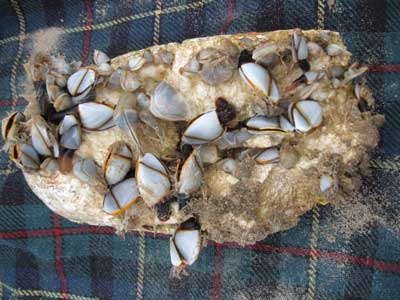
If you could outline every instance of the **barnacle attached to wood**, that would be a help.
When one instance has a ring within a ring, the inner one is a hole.
[[[19,112],[14,112],[9,115],[9,116],[2,120],[2,135],[3,139],[5,142],[5,147],[3,147],[7,150],[10,143],[13,143],[18,141],[20,132],[22,128],[22,124],[26,119],[23,113]]]
[[[110,145],[110,150],[108,154],[105,159],[103,167],[104,175],[106,181],[108,185],[113,185],[124,179],[133,166],[133,155],[129,145],[123,142],[118,142]]]
[[[152,231],[172,235],[170,242],[170,256],[175,276],[198,259],[204,239],[222,242],[253,243],[272,233],[296,226],[300,216],[317,205],[331,203],[359,188],[359,175],[365,173],[369,156],[378,143],[380,126],[383,118],[374,112],[374,97],[361,77],[368,69],[364,66],[354,62],[337,32],[295,29],[270,32],[209,37],[147,48],[110,59],[107,54],[99,50],[94,51],[94,65],[83,66],[80,62],[67,62],[67,57],[38,53],[24,67],[33,86],[25,112],[13,112],[2,121],[2,135],[11,159],[21,168],[30,187],[53,211],[76,222],[113,227],[118,231]]]

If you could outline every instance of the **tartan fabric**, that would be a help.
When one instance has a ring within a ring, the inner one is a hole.
[[[9,161],[5,153],[0,151],[0,299],[243,299],[400,299],[400,235],[379,223],[368,224],[369,232],[355,232],[348,241],[335,233],[326,221],[332,210],[331,206],[320,207],[302,217],[298,226],[288,231],[272,235],[257,244],[241,247],[233,243],[221,244],[209,243],[196,263],[188,269],[190,275],[178,280],[168,278],[170,269],[168,237],[159,235],[129,233],[124,240],[114,234],[112,229],[75,224],[54,214],[30,191],[21,174]],[[400,73],[400,1],[338,0],[331,9],[325,0],[284,1],[240,0],[166,0],[109,1],[105,0],[14,0],[8,1],[0,0],[0,118],[13,109],[21,110],[26,102],[20,97],[24,75],[22,64],[30,54],[29,37],[36,30],[56,26],[64,29],[62,52],[69,58],[89,63],[94,49],[100,49],[113,56],[154,44],[178,41],[193,37],[251,31],[265,31],[298,27],[307,29],[319,27],[339,31],[356,59],[371,66],[368,82],[378,100],[378,107],[386,115],[386,124],[381,131],[382,139],[376,156],[381,162],[370,177],[364,180],[364,187],[381,191],[387,202],[387,214],[394,219],[399,217],[399,190],[400,98],[399,87]],[[328,234],[337,235],[335,244],[326,239]]]

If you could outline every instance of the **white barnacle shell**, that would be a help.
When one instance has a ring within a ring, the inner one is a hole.
[[[59,131],[60,137],[61,135],[60,144],[62,147],[75,150],[78,149],[81,143],[81,135],[80,126],[78,121],[74,115],[66,115],[63,119],[60,126]]]
[[[72,97],[72,101],[74,105],[75,105],[87,102],[90,100],[88,99],[91,92],[91,89],[88,89],[80,95],[75,97]]]
[[[263,150],[254,157],[256,163],[261,164],[266,164],[271,163],[278,162],[280,158],[279,149],[276,147],[272,147],[264,150]]]
[[[96,74],[94,70],[87,68],[81,68],[76,72],[69,77],[67,81],[67,88],[69,93],[74,97],[80,96],[84,94],[87,95],[90,91],[94,85],[96,81]]]
[[[170,239],[170,252],[171,264],[176,267],[179,267],[184,265],[184,262],[181,256],[176,248],[175,244],[172,237]]]
[[[172,65],[173,62],[175,57],[174,53],[171,52],[166,50],[160,50],[158,54],[159,57],[162,63],[169,65]]]
[[[206,63],[202,65],[202,67],[199,73],[200,76],[203,81],[210,85],[217,85],[227,81],[232,77],[234,68],[235,68],[235,63],[233,63],[233,60],[223,55],[222,57]]]
[[[364,66],[358,66],[360,65],[356,62],[357,63],[353,63],[344,74],[345,80],[343,81],[348,82],[364,73],[368,70],[368,67]]]
[[[307,59],[308,55],[308,51],[307,42],[305,38],[299,30],[295,30],[293,33],[291,43],[292,41],[292,54],[293,62],[297,63],[296,62]]]
[[[316,81],[317,82],[314,82],[309,85],[304,86],[302,89],[301,88],[298,94],[298,98],[299,96],[301,100],[305,100],[310,97],[313,93],[317,91],[320,86],[320,82]]]
[[[110,59],[105,53],[101,51],[96,49],[95,51],[94,49],[94,54],[93,59],[96,65],[99,66],[103,64],[103,63],[107,63],[111,60]]]
[[[53,71],[53,72],[50,73],[54,76],[55,80],[54,79],[55,84],[61,88],[64,88],[66,86],[67,82],[66,77],[64,75],[57,73]]]
[[[114,126],[113,117],[114,109],[106,104],[93,102],[83,103],[78,106],[79,117],[83,128],[90,130],[104,130]]]
[[[275,61],[275,60],[278,56],[279,46],[275,43],[264,43],[255,48],[253,52],[252,53],[252,57],[257,63],[261,62],[268,65]]]
[[[122,71],[121,69],[117,69],[113,71],[108,80],[108,87],[115,89],[119,89],[121,86],[121,77]]]
[[[18,164],[18,165],[23,167],[27,169],[37,170],[40,166],[40,160],[39,156],[37,152],[32,145],[23,143],[19,144],[15,144],[11,147],[10,152],[10,158]]]
[[[197,148],[198,154],[200,158],[200,161],[204,164],[212,164],[218,161],[219,159],[218,149],[217,145],[213,144],[204,144],[206,145],[202,145]]]
[[[53,105],[55,110],[58,112],[65,110],[73,106],[74,104],[74,103],[71,97],[68,93],[60,93],[55,100]]]
[[[243,128],[239,130],[226,131],[224,133],[220,139],[218,139],[217,144],[218,148],[222,150],[225,149],[229,149],[236,148],[240,147],[243,143],[253,136],[246,128]]]
[[[12,113],[4,119],[2,121],[2,136],[5,141],[14,140],[16,137],[18,133],[18,129],[20,125],[20,123],[25,121],[25,117],[23,113],[19,112],[16,112]]]
[[[138,123],[138,116],[136,110],[135,110],[131,108],[122,108],[115,111],[113,118],[115,125],[122,130],[125,134],[129,136],[135,144],[139,152],[141,148],[139,139],[137,136],[136,131],[136,127]]]
[[[45,121],[39,117],[35,117],[31,123],[31,132],[30,130],[31,136],[32,144],[36,151],[40,154],[44,156],[48,156],[57,157],[59,156],[59,147],[57,141],[51,132]]]
[[[99,75],[106,76],[110,76],[112,74],[113,70],[109,63],[105,62],[104,62],[99,65],[98,66],[96,69]]]
[[[209,47],[199,51],[196,56],[197,61],[199,61],[199,63],[204,64],[211,62],[219,58],[223,55],[220,51],[214,48]]]
[[[182,226],[177,229],[173,235],[170,240],[170,250],[171,262],[173,266],[178,267],[188,265],[192,265],[197,259],[199,255],[201,248],[201,236],[200,229],[195,227],[193,228],[186,228]]]
[[[151,207],[157,204],[163,200],[167,195],[171,189],[171,185],[167,168],[163,164],[154,154],[150,153],[146,153],[138,159],[136,165],[136,171],[135,169],[137,185],[141,196],[147,205]]]
[[[123,70],[121,73],[120,81],[122,89],[125,91],[130,92],[132,92],[136,90],[140,87],[141,83],[138,76],[134,73],[126,70]]]
[[[218,116],[215,110],[213,110],[202,114],[197,117],[191,121],[186,129],[183,134],[182,139],[183,143],[188,144],[195,145],[199,145],[208,143],[217,139],[223,134],[224,130],[218,118]]]
[[[40,165],[40,170],[42,175],[43,173],[45,176],[49,176],[59,170],[58,162],[57,159],[51,157],[47,157]]]
[[[148,126],[154,130],[158,132],[160,128],[159,119],[158,119],[152,115],[149,111],[145,110],[141,110],[139,114],[138,115],[140,121]]]
[[[85,158],[78,158],[73,161],[73,168],[72,172],[74,176],[75,176],[82,181],[88,183],[94,183],[99,179],[99,175],[98,173],[96,164],[93,159]]]
[[[150,103],[150,110],[152,114],[158,118],[170,121],[177,121],[186,120],[188,112],[186,101],[182,95],[178,92],[170,85],[164,81],[162,81],[155,90]]]
[[[146,58],[144,57],[143,53],[136,53],[129,58],[128,62],[128,66],[131,71],[136,71],[140,69],[146,62]]]
[[[121,129],[124,133],[130,137],[135,144],[137,150],[141,151],[140,141],[136,133],[137,126],[138,122],[138,115],[135,109],[132,108],[136,106],[136,99],[133,94],[128,93],[124,93],[120,98],[117,106],[114,112],[113,118],[115,125]]]
[[[60,74],[67,75],[71,73],[71,65],[65,61],[65,57],[61,55],[57,55],[59,56],[51,56],[51,64],[52,70]]]
[[[67,74],[70,74],[71,72],[75,72],[77,71],[81,68],[82,64],[82,62],[80,61],[71,61],[73,62],[69,63],[70,69],[70,73]]]
[[[132,131],[135,131],[136,126],[138,122],[138,116],[136,110],[135,110],[131,108],[125,108],[123,109],[115,110],[114,113],[114,123],[123,131],[127,134],[130,135]]]
[[[176,176],[177,182],[176,186],[178,194],[189,195],[199,189],[202,183],[202,169],[200,163],[197,158],[193,150],[192,153],[183,161],[178,165],[177,172]]]
[[[251,87],[256,90],[260,91],[269,98],[272,102],[276,102],[280,100],[280,95],[278,87],[275,81],[266,69],[259,65],[255,63],[244,63],[239,67],[239,72],[243,80]]]
[[[268,132],[269,131],[283,131],[280,127],[279,122],[277,117],[257,116],[251,118],[247,121],[246,126],[248,130],[249,133],[254,134],[263,134]]]
[[[103,166],[104,176],[106,181],[108,185],[113,185],[123,180],[128,173],[131,168],[133,164],[132,159],[133,159],[133,155],[129,145],[123,142],[117,142],[112,144],[104,162]]]
[[[223,171],[234,176],[236,176],[237,171],[238,167],[238,162],[234,159],[230,158],[226,158],[228,159],[225,159],[220,162],[219,163]]]
[[[279,120],[279,124],[281,129],[287,132],[291,132],[295,131],[295,127],[292,124],[285,116],[281,115],[280,114]]]
[[[143,52],[143,56],[146,61],[146,62],[150,63],[153,62],[154,58],[154,56],[152,52],[148,50],[146,50]]]
[[[308,53],[312,55],[318,55],[323,54],[324,51],[320,45],[314,42],[308,42],[307,45]]]
[[[193,58],[189,60],[188,63],[179,69],[179,73],[184,76],[190,76],[195,74],[199,72],[201,68],[201,66],[199,62],[196,58]]]
[[[303,132],[308,132],[308,131],[321,125],[323,118],[323,111],[321,106],[318,101],[308,100],[303,100],[290,105],[289,108],[289,116],[296,130]]]
[[[145,109],[149,108],[150,104],[150,98],[145,94],[141,92],[139,93],[138,93],[136,98],[137,108],[144,110]]]
[[[53,102],[57,97],[60,94],[61,90],[59,86],[55,84],[55,77],[52,75],[48,74],[46,80],[46,90],[50,101]]]
[[[297,54],[298,59],[301,60],[307,59],[308,54],[308,50],[306,42],[306,39],[303,37],[301,37],[300,40],[298,47]]]
[[[320,38],[321,38],[323,42],[328,43],[332,41],[332,38],[329,32],[325,31],[321,31],[323,32],[320,32]]]
[[[123,181],[115,185],[105,194],[103,204],[103,211],[109,214],[113,215],[117,215],[121,213],[136,203],[140,198],[139,192],[135,182],[135,178],[128,178]]]
[[[331,177],[327,175],[322,175],[320,179],[320,190],[321,192],[325,192],[329,190],[333,185],[333,181],[332,177]]]
[[[341,55],[344,51],[341,46],[340,46],[336,44],[329,44],[326,49],[328,55],[331,56],[337,56]]]
[[[306,79],[306,83],[309,84],[310,84],[321,79],[322,79],[325,74],[324,72],[316,71],[307,71],[309,72],[305,72],[304,75]]]

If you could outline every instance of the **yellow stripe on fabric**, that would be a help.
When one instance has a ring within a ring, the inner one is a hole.
[[[161,0],[156,0],[156,12],[154,20],[153,40],[153,45],[157,45],[159,44],[160,30],[160,15],[162,10],[162,4]]]
[[[123,17],[113,20],[96,24],[89,26],[79,26],[71,28],[66,28],[64,33],[77,33],[82,32],[88,30],[100,30],[108,28],[119,25],[125,23],[149,17],[159,15],[165,15],[185,11],[187,10],[200,8],[204,5],[214,2],[216,0],[204,0],[202,1],[198,1],[193,3],[185,4],[180,5],[159,10],[150,11]],[[13,36],[0,40],[0,46],[8,43],[20,40],[24,40],[32,34],[26,35]]]
[[[311,232],[309,242],[310,256],[309,263],[309,267],[307,272],[308,276],[307,300],[315,300],[316,289],[317,267],[318,258],[316,254],[316,251],[318,243],[318,237],[320,230],[319,224],[320,220],[320,210],[318,205],[315,205],[312,210],[312,217]],[[317,9],[317,23],[318,29],[324,29],[325,21],[325,0],[318,0]]]
[[[378,169],[391,172],[399,172],[400,170],[400,160],[396,160],[398,159],[394,160],[371,160],[370,162],[370,166],[375,169]]]
[[[16,172],[17,170],[16,168],[12,167],[12,165],[10,166],[6,169],[4,169],[0,170],[0,175],[3,176],[8,176]],[[10,159],[9,164],[11,164],[11,160]]]
[[[145,259],[146,245],[145,236],[143,232],[140,232],[140,234],[138,238],[138,264],[137,271],[136,292],[136,300],[142,300],[143,298],[144,280],[145,272],[144,274],[145,268]]]
[[[309,241],[310,257],[309,261],[308,277],[307,300],[315,300],[316,284],[316,279],[318,256],[317,258],[316,252],[318,241],[318,235],[320,230],[319,225],[320,217],[319,208],[316,204],[312,211],[312,222],[311,233]]]
[[[10,82],[12,97],[12,111],[15,108],[18,96],[17,93],[16,85],[17,71],[20,59],[21,59],[24,43],[26,32],[26,28],[25,19],[22,11],[19,5],[17,0],[11,0],[11,5],[14,10],[16,13],[18,19],[19,27],[19,41],[17,53],[11,69],[11,75]]]
[[[318,29],[324,29],[325,21],[325,0],[318,0],[317,7],[317,23]]]
[[[90,297],[73,294],[56,292],[45,290],[34,290],[26,289],[14,288],[0,281],[0,290],[5,289],[11,292],[16,298],[21,297],[44,297],[56,299],[60,299],[64,297],[62,296],[66,296],[71,300],[100,300],[100,298],[98,297]]]
[[[12,37],[5,38],[1,40],[0,41],[0,46],[4,44],[5,44],[17,41],[22,37],[19,36],[10,36]]]

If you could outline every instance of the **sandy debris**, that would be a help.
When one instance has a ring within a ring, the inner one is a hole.
[[[39,30],[30,35],[28,41],[29,45],[31,49],[31,54],[33,55],[40,52],[47,53],[57,53],[62,45],[62,37],[64,33],[64,29],[57,27],[50,27],[50,28]]]

